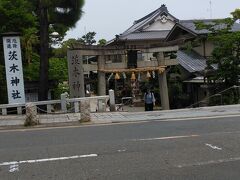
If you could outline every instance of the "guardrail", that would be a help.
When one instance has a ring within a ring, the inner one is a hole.
[[[106,111],[106,107],[108,106],[108,100],[110,106],[110,110],[114,111],[115,109],[115,101],[114,92],[113,90],[109,90],[109,95],[103,96],[84,97],[82,98],[67,98],[67,94],[62,94],[60,100],[41,101],[35,102],[31,102],[35,105],[38,106],[38,110],[49,114],[54,113],[65,113],[72,112],[76,113],[80,112],[80,110],[79,106],[81,102],[87,100],[91,101],[96,101],[97,105],[97,110],[98,112],[102,112]],[[25,103],[23,104],[17,103],[15,104],[4,104],[0,105],[0,115],[6,115],[14,113],[15,114],[22,115],[26,105]],[[60,104],[61,109],[55,109],[54,106],[58,104]],[[46,106],[46,110],[40,108],[39,106]],[[7,109],[12,109],[10,110]]]
[[[223,97],[224,93],[228,92],[228,91],[233,89],[237,89],[239,92],[240,94],[240,86],[235,85],[233,86],[228,88],[221,91],[217,93],[207,97],[202,100],[190,105],[191,106],[187,106],[186,108],[190,108],[199,107],[201,103],[205,103],[213,98],[218,97],[220,98],[220,104],[217,105],[224,105],[224,104],[223,99]],[[229,105],[230,104],[225,104],[225,105]]]

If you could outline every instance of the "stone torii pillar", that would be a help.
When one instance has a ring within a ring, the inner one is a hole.
[[[98,95],[101,96],[106,95],[106,80],[105,73],[106,72],[98,71]],[[103,55],[99,55],[98,58],[98,70],[104,70],[105,66],[105,56]]]
[[[163,110],[168,110],[170,109],[169,102],[168,87],[167,83],[166,70],[164,72],[160,74],[161,73],[158,73],[159,85],[160,92],[161,104]],[[163,52],[159,52],[157,58],[159,67],[160,66],[164,66],[165,64],[164,56]]]

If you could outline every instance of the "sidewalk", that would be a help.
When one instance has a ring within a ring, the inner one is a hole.
[[[210,117],[230,115],[240,115],[240,105],[229,105],[227,106],[216,106],[210,107],[192,108],[188,109],[168,110],[162,111],[140,112],[122,112],[96,113],[92,114],[92,121],[96,123],[102,123],[106,122],[107,123],[109,122],[114,123],[123,122],[138,121],[159,120],[176,119],[193,118]]]
[[[91,113],[91,119],[92,119],[91,123],[95,124],[104,123],[109,123],[132,122],[142,121],[159,120],[180,119],[189,118],[212,117],[231,115],[240,115],[240,105],[231,105],[227,106],[221,106],[207,107],[187,109],[170,110],[164,111],[156,111],[144,112],[142,108],[133,108],[127,110],[130,112],[113,112],[95,113]],[[51,114],[39,115],[41,125],[48,124],[67,123],[77,122],[80,118],[80,113],[70,113],[68,114]],[[20,126],[24,124],[25,115],[9,115],[7,116],[0,116],[0,126]],[[136,112],[141,111],[143,112]],[[128,109],[123,109],[126,110]]]

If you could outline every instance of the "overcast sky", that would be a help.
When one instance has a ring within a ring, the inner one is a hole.
[[[114,38],[116,34],[120,34],[132,25],[134,21],[142,17],[155,10],[161,6],[161,4],[166,4],[169,11],[172,15],[181,20],[190,19],[199,19],[220,18],[229,17],[231,12],[240,7],[240,0],[211,0],[212,8],[210,8],[210,0],[85,0],[85,4],[83,8],[84,13],[82,17],[76,25],[76,27],[71,29],[67,34],[66,39],[71,38],[79,38],[87,32],[91,31],[95,31],[97,33],[96,38],[98,40],[103,38],[107,40],[110,40]]]

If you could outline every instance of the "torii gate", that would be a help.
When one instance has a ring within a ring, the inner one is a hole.
[[[153,63],[151,62],[150,66],[144,64],[143,67],[132,68],[128,68],[125,63],[112,63],[112,66],[108,67],[105,62],[105,56],[112,55],[125,55],[127,49],[123,48],[112,47],[98,46],[94,46],[90,45],[90,46],[79,44],[74,44],[71,49],[68,50],[68,66],[69,78],[70,96],[75,98],[80,97],[85,97],[84,82],[84,68],[82,58],[84,56],[97,56],[97,61],[98,83],[98,95],[106,95],[106,78],[105,74],[113,72],[131,72],[150,71],[148,70],[154,71],[158,71],[159,86],[160,90],[161,103],[162,109],[166,110],[169,109],[169,101],[167,81],[166,74],[165,70],[167,66],[172,65],[177,65],[176,61],[173,62],[168,60],[165,60],[164,56],[164,52],[175,52],[179,49],[177,45],[170,45],[162,47],[163,45],[158,46],[154,47],[135,47],[144,53],[158,53],[157,61]]]

